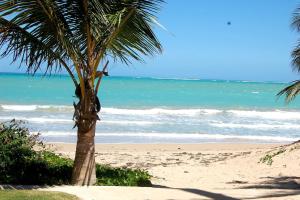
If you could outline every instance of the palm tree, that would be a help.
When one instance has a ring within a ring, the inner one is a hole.
[[[297,81],[291,82],[293,83],[282,90],[277,94],[278,96],[285,95],[285,98],[286,102],[289,102],[296,98],[300,91],[300,80],[295,80]],[[293,69],[298,72],[300,72],[300,41],[298,41],[298,43],[294,49],[291,54],[293,59],[292,62]],[[300,32],[300,8],[297,8],[295,12],[293,17],[291,26],[297,31]]]
[[[75,110],[74,115],[75,126],[77,126],[77,145],[72,177],[72,183],[79,185],[90,185],[96,183],[95,166],[95,147],[94,140],[96,123],[99,118],[97,114],[100,109],[100,103],[97,97],[98,90],[102,77],[107,75],[107,69],[108,60],[121,61],[128,64],[133,60],[142,61],[142,55],[153,55],[162,51],[161,45],[153,32],[153,27],[156,23],[155,16],[164,0],[1,0],[0,7],[0,44],[3,49],[2,56],[13,55],[13,61],[19,61],[26,65],[28,73],[36,74],[37,70],[45,69],[45,73],[57,72],[63,69],[70,75],[74,84],[75,93],[79,100],[74,105]],[[98,66],[102,66],[100,71]]]

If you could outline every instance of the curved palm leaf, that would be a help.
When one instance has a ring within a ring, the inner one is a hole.
[[[298,43],[293,50],[291,54],[292,58],[292,65],[294,70],[300,72],[300,41],[298,41]],[[293,16],[291,26],[294,29],[299,32],[300,30],[300,8],[297,8],[294,13]]]
[[[55,68],[61,69],[62,63],[71,63],[76,67],[78,75],[84,76],[96,70],[100,62],[104,57],[109,55],[116,59],[129,63],[130,58],[138,60],[142,60],[141,55],[152,55],[161,51],[161,46],[152,30],[154,23],[153,19],[157,10],[162,0],[67,0],[21,0],[17,1],[3,0],[0,4],[0,30],[1,46],[6,48],[3,57],[10,53],[14,53],[14,61],[23,57],[29,71],[36,72],[46,60],[46,67],[50,71]],[[35,41],[25,39],[28,35]],[[26,33],[26,35],[20,33],[19,29]],[[53,53],[60,56],[53,56]],[[67,67],[71,69],[72,65]]]
[[[78,84],[71,70],[66,63],[59,53],[54,51],[46,44],[45,44],[33,35],[24,29],[9,21],[1,17],[0,18],[0,30],[3,29],[4,36],[0,38],[0,46],[7,44],[6,51],[2,52],[2,57],[7,56],[12,50],[14,54],[13,58],[14,62],[18,57],[18,55],[22,54],[24,55],[26,51],[27,56],[22,56],[21,61],[26,63],[28,67],[26,72],[31,72],[35,73],[39,68],[41,62],[46,62],[49,67],[46,69],[46,73],[48,70],[52,71],[53,66],[57,72],[57,68],[58,70],[59,63],[65,68],[70,75],[76,87]],[[6,27],[11,27],[7,30]],[[22,45],[16,45],[18,44],[24,44]]]
[[[126,63],[129,61],[128,58],[133,58],[137,60],[143,60],[138,53],[145,55],[153,55],[153,53],[157,53],[161,52],[161,46],[152,30],[152,26],[155,24],[153,12],[159,9],[158,6],[160,4],[154,4],[162,1],[157,0],[155,1],[139,0],[141,1],[132,1],[131,4],[127,5],[126,9],[122,9],[117,6],[113,6],[107,11],[110,13],[118,13],[113,15],[108,15],[109,25],[113,27],[109,29],[113,33],[103,41],[105,41],[105,45],[108,50],[114,57],[119,58]],[[123,1],[125,5],[127,1]]]
[[[298,81],[295,81],[290,85],[279,92],[277,95],[278,96],[286,95],[285,99],[287,103],[288,102],[289,102],[295,99],[298,94],[299,94],[300,90],[300,80],[296,80]]]
[[[296,80],[298,81],[295,81],[290,85],[282,90],[276,95],[279,96],[285,95],[285,101],[288,103],[296,98],[300,91],[300,80]],[[298,43],[291,53],[292,59],[292,66],[294,71],[300,72],[300,41],[298,41]],[[294,29],[299,32],[300,30],[300,8],[297,8],[294,13],[291,25]]]

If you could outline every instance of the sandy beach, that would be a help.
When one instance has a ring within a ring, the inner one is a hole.
[[[0,189],[21,189],[66,192],[77,196],[83,200],[247,200],[253,199],[270,200],[300,200],[300,36],[300,5],[295,1],[207,1],[191,0],[186,2],[170,0],[84,0],[80,1],[60,0],[0,0],[0,168]],[[7,191],[12,194],[0,195],[0,200],[33,200],[32,193],[41,193],[43,200],[58,200],[54,195],[38,191],[27,191],[19,198],[19,192]],[[52,152],[44,151],[42,143]],[[133,185],[150,187],[128,187]],[[67,200],[62,194],[56,194]]]
[[[148,188],[128,187],[99,187],[95,186],[86,188],[81,188],[69,186],[49,188],[46,190],[54,190],[63,191],[75,194],[84,199],[121,199],[125,200],[130,199],[204,199],[300,199],[300,177],[299,173],[300,161],[300,144],[287,145],[283,144],[243,144],[212,143],[208,144],[96,144],[96,158],[97,162],[119,167],[127,167],[144,169],[150,172],[153,177],[152,179],[153,187]],[[76,144],[53,143],[48,145],[57,152],[73,159]],[[272,158],[273,164],[269,165],[259,160],[267,155],[272,155],[279,154]]]

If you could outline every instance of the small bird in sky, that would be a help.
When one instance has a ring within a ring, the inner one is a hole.
[[[231,25],[231,21],[228,21],[227,24],[229,27]]]

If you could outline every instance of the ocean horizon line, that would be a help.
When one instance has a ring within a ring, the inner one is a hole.
[[[254,80],[250,80],[230,79],[225,79],[207,78],[203,78],[181,77],[166,77],[146,76],[124,76],[117,75],[113,76],[108,76],[111,78],[126,78],[131,79],[129,78],[136,79],[144,79],[163,80],[169,80],[188,81],[201,81],[218,82],[222,82],[241,83],[256,83],[281,84],[288,84],[292,82],[294,80],[288,81],[284,81],[268,80],[264,81]],[[35,73],[34,75],[30,73],[18,72],[1,72],[0,70],[0,75],[16,75],[32,77],[70,77],[69,74],[62,73],[62,74],[55,73],[53,74]]]

